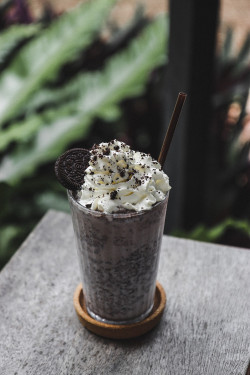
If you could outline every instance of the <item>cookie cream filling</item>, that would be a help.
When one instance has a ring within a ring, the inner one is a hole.
[[[164,200],[166,193],[170,190],[169,179],[167,175],[161,170],[161,165],[148,154],[134,151],[126,144],[117,140],[111,142],[94,145],[90,152],[90,156],[89,165],[85,172],[85,178],[80,193],[79,203],[87,208],[107,213],[113,213],[123,210],[132,210],[137,211],[150,210],[155,203]]]

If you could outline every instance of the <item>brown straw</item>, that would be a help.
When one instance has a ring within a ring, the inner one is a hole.
[[[162,168],[164,164],[166,159],[167,154],[169,150],[172,139],[176,126],[178,122],[181,111],[186,98],[187,94],[183,93],[179,93],[175,106],[169,125],[167,131],[166,135],[163,142],[158,161],[161,164]]]

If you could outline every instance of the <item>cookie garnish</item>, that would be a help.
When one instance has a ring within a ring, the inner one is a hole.
[[[89,150],[80,148],[75,148],[67,151],[58,158],[55,164],[55,173],[58,180],[66,189],[71,190],[80,190],[83,183],[84,183],[85,171],[89,167],[90,154]]]

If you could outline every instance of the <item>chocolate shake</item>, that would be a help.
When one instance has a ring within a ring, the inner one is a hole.
[[[84,173],[84,181],[80,189],[76,191],[68,191],[68,197],[71,209],[73,224],[77,245],[85,301],[88,312],[94,319],[111,324],[129,324],[143,320],[149,314],[153,306],[161,243],[170,186],[167,175],[162,171],[160,164],[149,155],[131,150],[129,146],[121,142],[116,140],[94,146],[90,151],[87,168]]]

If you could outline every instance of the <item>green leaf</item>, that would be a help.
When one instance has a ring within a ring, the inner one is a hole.
[[[17,225],[5,225],[0,228],[0,270],[14,253],[17,247],[18,239],[21,238],[24,233],[23,229],[21,228]]]
[[[0,257],[5,256],[5,252],[7,252],[9,243],[12,239],[14,237],[20,233],[20,230],[18,226],[14,225],[7,225],[3,227],[2,227],[0,231]]]
[[[25,142],[29,140],[43,124],[43,118],[35,115],[19,123],[16,123],[3,130],[0,130],[0,151],[3,151],[10,143],[14,141],[21,142]]]
[[[31,174],[37,166],[47,161],[53,160],[58,154],[58,150],[62,150],[66,139],[61,136],[68,133],[71,128],[70,136],[71,134],[71,139],[75,139],[80,136],[82,137],[86,136],[88,128],[89,122],[88,118],[81,122],[78,116],[74,115],[66,117],[61,113],[59,114],[63,117],[57,119],[58,113],[54,113],[52,116],[44,116],[48,118],[47,125],[44,125],[38,132],[34,141],[31,145],[26,147],[24,146],[20,147],[10,156],[6,156],[3,160],[0,169],[0,180],[15,184],[24,176]]]
[[[137,95],[143,91],[148,80],[149,75],[155,67],[165,63],[167,59],[166,55],[167,25],[166,17],[159,17],[147,27],[141,35],[131,43],[131,45],[123,52],[116,55],[109,60],[103,72],[86,74],[75,80],[72,84],[80,83],[78,94],[74,99],[69,110],[64,109],[64,112],[58,108],[48,113],[44,114],[44,126],[39,129],[32,145],[26,148],[22,148],[17,150],[3,159],[0,169],[0,181],[5,181],[14,184],[18,182],[21,178],[30,174],[38,166],[43,163],[54,160],[72,141],[84,139],[94,118],[98,116],[102,118],[107,118],[107,109],[117,115],[119,108],[119,104],[123,99]]]
[[[59,70],[65,63],[71,61],[85,48],[90,44],[106,17],[110,8],[117,0],[96,0],[84,3],[72,11],[63,15],[51,24],[49,28],[43,31],[41,36],[32,41],[22,49],[11,65],[0,78],[0,90],[2,99],[0,105],[0,125],[18,115],[20,110],[28,101],[33,94],[46,82],[56,77]]]
[[[12,26],[5,30],[0,33],[0,65],[2,65],[5,61],[5,60],[20,43],[36,35],[40,29],[40,26],[37,24],[33,24],[29,25],[16,25]]]
[[[240,220],[232,218],[227,218],[222,222],[215,226],[211,228],[209,228],[204,225],[200,225],[190,232],[181,232],[177,231],[171,234],[175,236],[188,238],[190,239],[203,241],[208,242],[216,242],[224,234],[226,230],[230,229],[230,228],[238,230],[244,234],[250,237],[250,222],[246,220]]]
[[[109,105],[111,106],[107,106],[101,110],[99,117],[100,117],[104,120],[108,122],[112,122],[119,119],[121,116],[122,112],[120,108],[116,105]]]
[[[59,195],[52,191],[44,191],[37,196],[36,200],[36,204],[39,208],[41,211],[45,212],[50,209],[59,210],[59,211],[70,212],[69,205],[66,194],[62,196]]]

